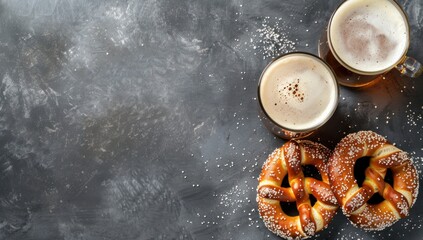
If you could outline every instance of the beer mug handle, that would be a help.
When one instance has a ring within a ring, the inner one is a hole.
[[[396,68],[401,74],[412,78],[416,78],[422,74],[423,72],[423,68],[422,64],[418,62],[418,61],[411,57],[406,56],[404,61],[400,64],[396,66]]]

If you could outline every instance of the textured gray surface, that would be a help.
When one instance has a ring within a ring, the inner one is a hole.
[[[0,239],[278,239],[263,224],[258,215],[255,199],[257,177],[268,154],[284,142],[265,131],[257,115],[256,86],[261,71],[274,55],[296,50],[317,53],[317,41],[331,13],[340,2],[332,0],[285,1],[275,0],[160,0],[124,1],[46,0],[10,1],[2,0],[0,7]],[[340,105],[330,125],[310,138],[332,147],[346,133],[368,129],[375,130],[411,154],[420,172],[423,164],[423,95],[423,78],[399,80],[388,78],[373,87],[359,90],[341,88]],[[410,217],[381,232],[365,232],[352,226],[339,211],[335,220],[317,239],[422,239],[423,199],[419,197]],[[409,54],[423,61],[422,41],[423,35],[423,2],[419,0],[401,1],[410,18],[412,43]]]

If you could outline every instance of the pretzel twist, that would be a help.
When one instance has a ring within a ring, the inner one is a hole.
[[[409,159],[406,153],[387,142],[385,138],[371,131],[362,131],[348,135],[339,142],[329,160],[329,176],[332,189],[345,215],[348,216],[352,223],[367,230],[381,230],[386,227],[390,226],[398,220],[407,216],[418,195],[418,174],[412,160]],[[358,159],[363,157],[370,157],[370,162],[369,166],[365,171],[365,179],[361,187],[358,186],[357,181],[354,176],[354,165]],[[385,199],[380,203],[376,204],[370,204],[366,202],[377,192]],[[384,181],[387,169],[391,169],[393,176],[393,186]]]
[[[259,212],[267,228],[276,234],[287,239],[298,239],[312,236],[317,232],[325,228],[334,216],[338,207],[337,202],[330,188],[326,162],[330,155],[330,150],[320,144],[305,140],[301,141],[291,140],[272,153],[264,164],[259,179],[259,184],[257,190],[257,199]],[[288,216],[281,208],[280,202],[296,202],[299,216]],[[302,165],[314,165],[318,170],[322,179],[321,181],[310,177],[305,177],[302,169]],[[290,188],[281,187],[282,181],[287,174],[289,182]],[[311,194],[316,198],[316,202],[312,207],[309,196]]]

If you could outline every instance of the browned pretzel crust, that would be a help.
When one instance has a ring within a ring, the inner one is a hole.
[[[348,216],[352,223],[367,230],[381,230],[391,225],[401,218],[407,216],[418,195],[418,174],[412,161],[408,158],[407,154],[389,143],[382,136],[370,131],[361,131],[356,133],[350,134],[341,140],[336,147],[329,161],[329,176],[332,189],[345,215]],[[370,157],[370,165],[365,171],[365,179],[361,187],[358,186],[357,181],[354,176],[354,165],[360,157]],[[379,193],[385,200],[378,204],[368,204],[367,202],[375,193]],[[384,181],[387,169],[391,169],[393,176],[393,186]]]
[[[291,140],[272,153],[264,164],[259,179],[257,199],[259,212],[267,228],[276,234],[287,239],[295,239],[306,238],[312,236],[317,232],[325,228],[334,216],[338,207],[336,199],[330,189],[326,162],[330,155],[330,150],[320,144],[305,140],[299,141]],[[283,202],[295,202],[300,216],[289,216],[282,211],[280,204],[281,200]],[[302,169],[302,165],[314,165],[320,173],[322,181],[309,177],[304,177]],[[291,187],[287,188],[281,187],[282,182],[287,173],[289,182]],[[309,194],[312,194],[317,200],[315,204],[311,206]]]

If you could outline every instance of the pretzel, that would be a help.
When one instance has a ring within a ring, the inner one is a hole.
[[[325,228],[334,216],[338,208],[337,201],[330,189],[328,176],[326,162],[330,155],[330,150],[320,144],[305,140],[301,141],[297,140],[291,140],[270,154],[262,169],[257,190],[257,198],[259,213],[267,228],[281,237],[288,239],[295,239],[306,238],[312,236],[317,232]],[[309,177],[305,177],[302,170],[302,165],[314,165],[321,175],[322,181]],[[288,216],[281,208],[280,202],[295,202],[299,213],[299,216]],[[287,188],[281,187],[282,181],[287,174],[289,183],[291,187]],[[312,194],[317,200],[315,204],[311,206],[309,194]]]
[[[348,217],[353,224],[367,230],[381,230],[393,224],[398,220],[407,216],[418,195],[418,174],[412,160],[409,159],[406,153],[392,145],[383,137],[371,131],[360,131],[360,132],[349,134],[338,143],[332,155],[329,160],[329,176],[332,190],[342,208],[343,213]],[[365,179],[360,188],[357,182],[354,176],[354,165],[360,157],[370,157],[370,164],[365,171]],[[370,204],[366,202],[377,192],[385,199],[377,204]],[[393,186],[384,181],[388,169],[392,170],[393,180]]]

